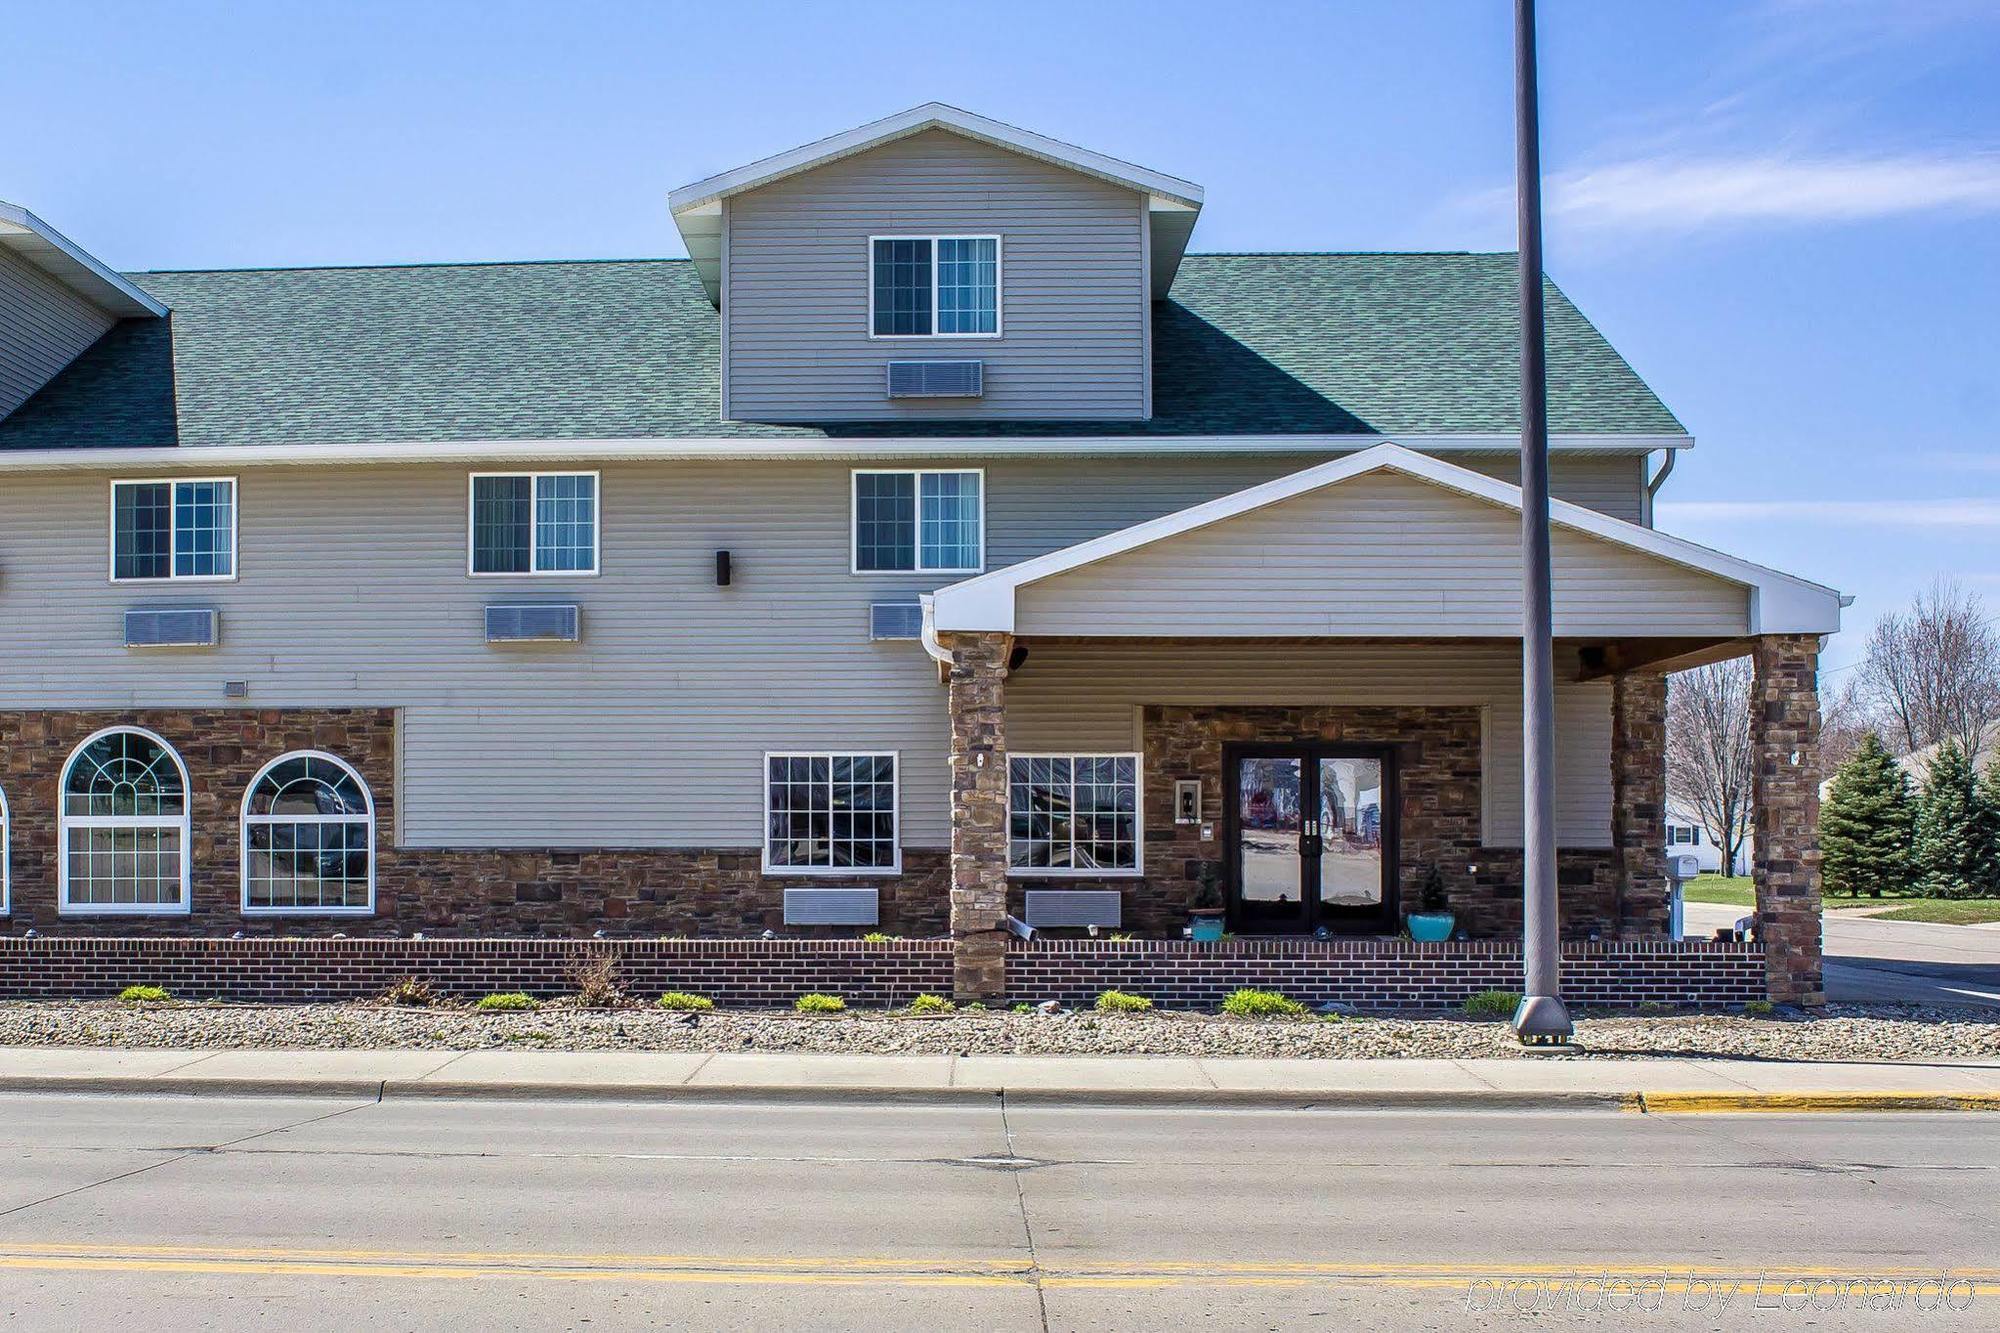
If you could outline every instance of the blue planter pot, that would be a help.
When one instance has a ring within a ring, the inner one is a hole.
[[[1190,928],[1191,938],[1196,941],[1207,942],[1219,941],[1224,933],[1224,918],[1219,915],[1204,915],[1191,917]]]
[[[1412,940],[1423,942],[1441,942],[1450,939],[1455,923],[1455,916],[1450,912],[1438,913],[1414,912],[1405,919]]]

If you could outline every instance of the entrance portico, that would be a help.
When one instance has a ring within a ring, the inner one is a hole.
[[[954,934],[961,942],[960,994],[991,1000],[1005,994],[1003,917],[1027,886],[1119,889],[1125,929],[1173,938],[1196,901],[1221,896],[1239,933],[1397,933],[1427,878],[1441,879],[1463,938],[1503,939],[1520,930],[1518,490],[1449,463],[1386,445],[943,589],[926,602],[926,643],[944,666],[952,709]],[[1555,505],[1562,923],[1568,939],[1640,939],[1664,934],[1664,671],[1752,652],[1776,694],[1755,724],[1773,760],[1759,790],[1759,887],[1774,997],[1813,1000],[1818,985],[1816,816],[1796,788],[1817,757],[1811,650],[1838,625],[1839,594],[1585,509]],[[1033,789],[1032,806],[1007,782],[1008,753],[1137,760],[1132,790]],[[1053,819],[1131,839],[1139,850],[1127,861],[1074,837],[1068,860],[1023,846]]]

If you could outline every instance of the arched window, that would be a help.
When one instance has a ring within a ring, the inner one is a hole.
[[[4,789],[0,789],[0,914],[11,912],[10,846],[11,829],[8,806]]]
[[[264,768],[250,785],[243,808],[243,909],[246,914],[364,914],[374,911],[374,812],[369,790],[357,772],[343,761],[321,752],[297,752],[280,757]]]
[[[59,910],[68,913],[140,914],[185,913],[190,910],[188,849],[190,838],[187,772],[178,755],[157,735],[135,728],[114,728],[92,735],[73,752],[62,773],[60,815]]]

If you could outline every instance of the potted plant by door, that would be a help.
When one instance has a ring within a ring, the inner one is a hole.
[[[1455,925],[1455,916],[1449,909],[1449,902],[1442,872],[1437,864],[1431,863],[1426,866],[1419,892],[1419,910],[1411,912],[1406,919],[1409,935],[1414,941],[1435,942],[1449,940]]]
[[[1194,941],[1214,942],[1223,937],[1226,911],[1222,894],[1210,867],[1204,865],[1192,900],[1190,911],[1190,936]]]

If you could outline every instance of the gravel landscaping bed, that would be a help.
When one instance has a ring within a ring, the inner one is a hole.
[[[648,1008],[588,1010],[554,1004],[526,1013],[485,1013],[463,1008],[404,1008],[359,1004],[272,1006],[187,1003],[17,1002],[0,1004],[0,1046],[102,1046],[143,1048],[522,1049],[1068,1055],[1302,1056],[1344,1059],[1518,1057],[1522,1052],[1505,1023],[1448,1018],[1345,1017],[1264,1021],[1175,1013],[1126,1014],[977,1012],[922,1017],[867,1010],[823,1018],[764,1011],[715,1011],[695,1017]],[[1918,1009],[1898,1007],[1830,1007],[1814,1017],[1754,1017],[1713,1014],[1581,1018],[1573,1055],[1589,1059],[1659,1055],[1787,1060],[1907,1060],[2000,1059],[2000,1011]]]

